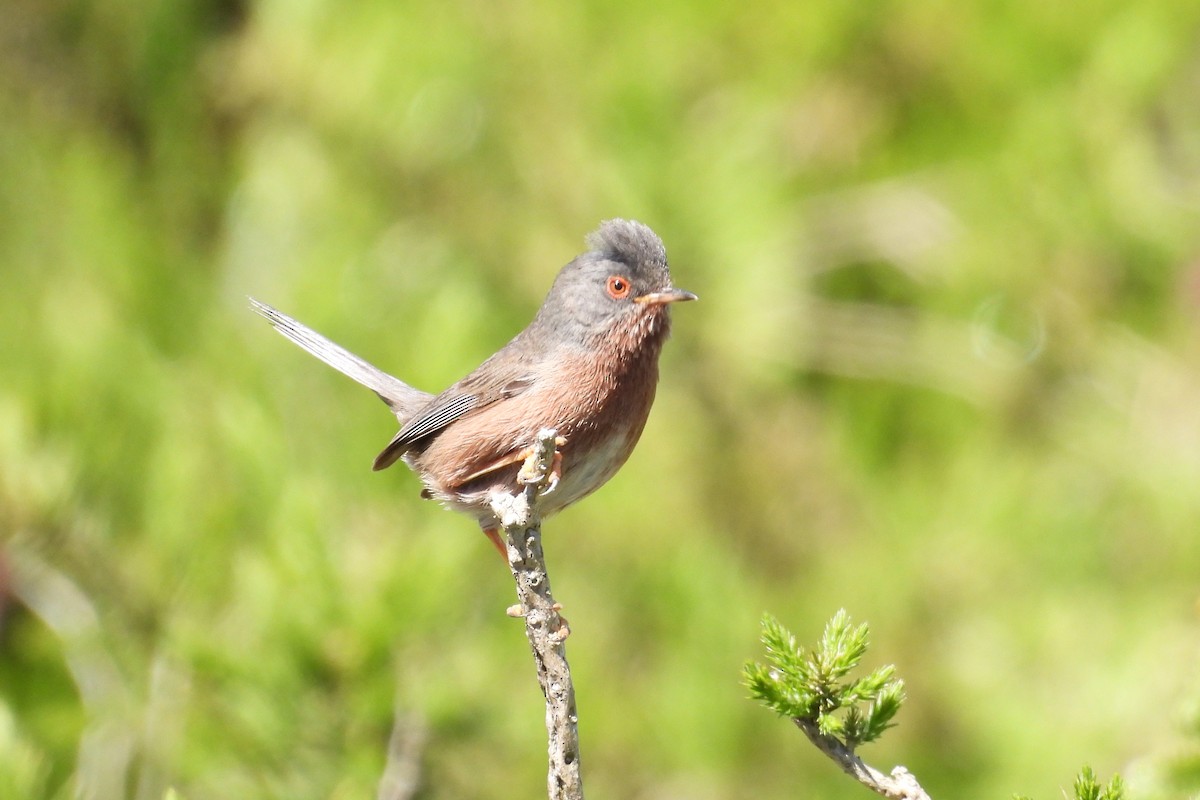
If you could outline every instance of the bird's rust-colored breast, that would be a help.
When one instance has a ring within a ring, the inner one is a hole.
[[[544,371],[525,392],[490,405],[451,424],[410,461],[433,496],[457,507],[486,506],[486,495],[495,488],[514,488],[517,464],[466,480],[472,475],[529,447],[542,428],[554,428],[567,442],[561,449],[563,459],[560,485],[543,500],[543,513],[554,512],[590,494],[610,479],[629,457],[646,423],[654,399],[658,375],[658,358],[667,333],[665,320],[655,320],[659,324],[648,325],[634,343],[627,334],[609,336],[586,349],[565,352],[541,366]]]

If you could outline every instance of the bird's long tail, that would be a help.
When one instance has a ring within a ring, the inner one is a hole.
[[[278,332],[311,354],[357,382],[374,391],[390,408],[402,424],[418,409],[431,399],[431,395],[414,388],[348,351],[301,323],[270,306],[253,299],[249,297],[251,308],[267,319]]]

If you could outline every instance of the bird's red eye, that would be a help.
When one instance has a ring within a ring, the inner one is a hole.
[[[615,275],[608,278],[606,287],[609,295],[615,299],[622,299],[628,296],[631,288],[630,282],[625,277]]]

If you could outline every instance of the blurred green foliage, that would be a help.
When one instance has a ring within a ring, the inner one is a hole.
[[[611,485],[546,528],[555,588],[571,620],[586,784],[597,797],[857,797],[861,791],[747,699],[737,677],[767,609],[798,628],[817,626],[842,605],[873,626],[875,655],[905,674],[909,698],[901,724],[876,746],[881,763],[906,763],[934,796],[1048,796],[1085,761],[1150,796],[1169,784],[1125,770],[1182,746],[1165,710],[1184,706],[1199,663],[1196,611],[1200,550],[1200,5],[1193,2],[993,3],[464,3],[13,0],[0,27],[0,578],[0,795],[126,797],[351,798],[373,793],[394,742],[420,742],[421,798],[537,796],[545,776],[541,704],[522,631],[505,615],[510,579],[471,523],[420,501],[412,475],[368,470],[393,423],[378,400],[280,340],[246,309],[246,294],[262,297],[421,388],[437,389],[465,373],[527,322],[553,277],[600,219],[626,215],[651,224],[667,243],[677,283],[703,300],[678,309],[656,408],[638,452]],[[1198,790],[1181,768],[1170,792]]]

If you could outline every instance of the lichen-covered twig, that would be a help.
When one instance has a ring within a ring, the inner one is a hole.
[[[867,764],[851,749],[838,739],[821,733],[815,721],[804,718],[792,718],[795,723],[818,749],[837,764],[844,772],[875,792],[892,800],[930,800],[929,796],[910,772],[902,766],[895,767],[890,774],[885,774]]]
[[[573,685],[564,645],[569,630],[552,595],[541,542],[540,518],[537,512],[537,498],[551,485],[557,432],[543,429],[531,454],[521,469],[522,490],[515,494],[495,494],[492,499],[492,506],[504,530],[509,565],[515,580],[519,604],[517,613],[524,617],[527,636],[533,652],[539,683],[546,700],[546,723],[549,739],[548,751],[549,757],[548,787],[550,800],[583,800],[580,766],[577,715]]]

